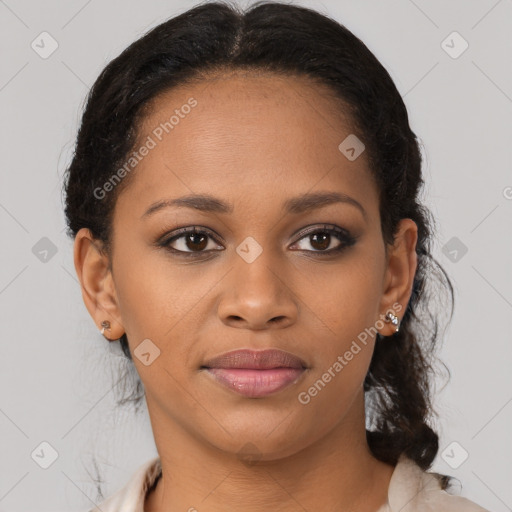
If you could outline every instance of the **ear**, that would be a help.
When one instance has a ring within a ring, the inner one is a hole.
[[[380,305],[381,317],[382,320],[388,311],[393,312],[401,322],[411,295],[417,266],[417,256],[416,252],[417,234],[417,224],[411,219],[407,218],[400,221],[398,230],[393,245],[388,245],[388,253],[384,281],[383,293]],[[382,336],[390,336],[395,333],[395,325],[386,323],[383,329],[379,331]]]
[[[105,331],[104,335],[111,341],[119,339],[125,332],[121,322],[121,318],[108,256],[103,250],[102,244],[93,237],[89,229],[83,228],[76,233],[74,244],[74,265],[81,287],[84,303],[100,331],[102,322],[106,320],[110,322],[110,329]]]

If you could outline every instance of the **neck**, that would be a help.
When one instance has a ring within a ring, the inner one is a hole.
[[[155,431],[155,438],[162,465],[162,475],[153,491],[148,494],[143,512],[162,512],[170,510],[225,512],[244,510],[244,512],[259,512],[268,508],[282,512],[290,512],[300,510],[319,510],[375,512],[387,502],[387,492],[394,467],[377,460],[371,453],[367,444],[364,417],[364,399],[362,396],[348,416],[322,438],[289,456],[272,460],[241,461],[240,458],[203,443],[180,428],[167,428],[165,437],[161,431]]]

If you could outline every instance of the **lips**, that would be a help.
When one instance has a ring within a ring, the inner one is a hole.
[[[221,355],[206,362],[204,366],[208,368],[228,368],[249,369],[264,370],[276,368],[294,368],[299,369],[307,367],[305,362],[292,354],[281,350],[273,349],[258,351],[244,349],[229,352]]]
[[[213,377],[215,381],[237,393],[252,398],[260,398],[277,392],[297,381],[307,369],[307,365],[303,360],[292,354],[281,350],[273,349],[258,351],[244,349],[226,353],[207,361],[203,367]]]

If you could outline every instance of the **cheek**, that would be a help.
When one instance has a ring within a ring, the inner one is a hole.
[[[132,250],[119,256],[117,260],[114,275],[120,276],[116,280],[116,292],[122,321],[133,357],[133,362],[146,391],[146,396],[160,403],[158,409],[171,409],[175,412],[187,407],[187,394],[183,392],[183,382],[187,380],[186,371],[190,347],[189,322],[194,319],[195,312],[193,306],[199,300],[192,294],[184,293],[184,287],[191,285],[183,282],[183,272],[175,269],[161,257],[157,259],[147,252]]]
[[[309,377],[300,390],[303,394],[297,401],[318,414],[331,414],[333,419],[348,407],[362,386],[372,357],[377,326],[380,328],[378,308],[380,299],[381,267],[378,260],[358,252],[324,274],[317,271],[315,275],[315,286],[303,286],[301,295],[306,303],[312,305],[307,314],[312,316],[311,327],[308,331],[312,338],[310,343],[319,349],[312,351],[313,366]]]
[[[116,291],[122,322],[127,335],[135,366],[145,386],[158,394],[161,389],[165,393],[174,388],[178,393],[179,387],[172,377],[181,382],[187,379],[186,371],[189,371],[195,355],[194,346],[195,329],[204,321],[204,315],[201,309],[206,303],[204,296],[207,290],[213,286],[218,278],[214,274],[210,279],[198,268],[180,266],[171,262],[159,251],[146,248],[134,248],[132,250],[118,251],[115,261],[114,272]],[[151,365],[145,365],[138,355],[144,352],[150,352]]]
[[[148,248],[139,243],[139,247],[134,243],[132,247],[124,249],[121,245],[115,256],[114,277],[117,299],[123,323],[129,338],[140,339],[153,337],[161,343],[165,342],[165,336],[177,322],[184,318],[192,307],[201,298],[201,289],[196,289],[191,284],[194,280],[190,275],[191,271],[180,267],[167,260],[164,253],[155,249]]]
[[[335,350],[334,345],[323,351],[322,360],[310,370],[310,376],[298,390],[297,399],[299,406],[304,408],[302,413],[313,419],[321,417],[323,426],[327,430],[339,421],[350,411],[355,399],[363,392],[363,383],[366,376],[373,352],[374,343],[370,340],[365,344],[358,340],[344,339],[339,338]]]
[[[321,269],[318,265],[309,272],[307,268],[300,274],[308,277],[300,280],[298,295],[302,298],[305,305],[304,316],[311,316],[311,327],[317,326],[319,337],[328,341],[328,346],[332,346],[341,354],[350,344],[350,340],[354,339],[367,328],[374,326],[379,317],[378,307],[381,299],[382,267],[376,259],[367,256],[360,250],[352,254],[337,265]]]

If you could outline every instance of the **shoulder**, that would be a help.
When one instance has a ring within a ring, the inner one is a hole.
[[[95,507],[86,512],[118,512],[122,510],[124,512],[143,512],[144,503],[147,490],[154,482],[160,473],[161,469],[159,456],[149,460],[139,467],[124,486]]]
[[[388,501],[390,512],[488,512],[490,512],[467,498],[455,495],[441,489],[441,485],[434,474],[423,470],[412,460],[402,455],[399,460],[392,475],[388,491]]]

